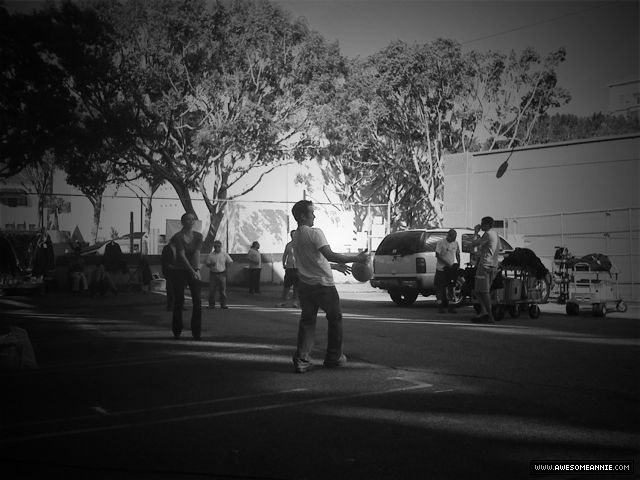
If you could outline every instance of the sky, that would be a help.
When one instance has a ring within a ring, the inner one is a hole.
[[[398,0],[276,0],[295,17],[305,17],[312,29],[317,31],[330,41],[338,41],[343,54],[350,57],[370,55],[382,49],[392,41],[401,40],[410,43],[428,43],[440,37],[456,40],[467,50],[508,52],[514,49],[518,52],[527,47],[534,47],[542,56],[563,46],[567,51],[567,59],[558,69],[559,84],[569,90],[573,98],[570,104],[556,111],[584,116],[607,111],[609,98],[608,85],[613,82],[640,78],[640,12],[638,0],[591,1],[577,0],[552,1],[532,0]]]

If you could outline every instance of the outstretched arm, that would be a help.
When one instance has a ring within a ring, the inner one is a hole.
[[[369,255],[366,250],[357,254],[340,254],[332,251],[329,245],[324,245],[319,249],[325,258],[330,262],[334,262],[339,264],[343,264],[356,262],[361,263],[367,263],[369,260]]]

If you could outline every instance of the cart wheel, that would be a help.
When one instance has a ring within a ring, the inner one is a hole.
[[[535,319],[539,317],[540,315],[540,309],[538,305],[534,304],[531,304],[529,308],[529,314],[530,318]]]
[[[593,315],[599,317],[605,317],[607,312],[606,304],[604,303],[600,303],[598,304],[593,304],[592,309]]]
[[[493,305],[492,307],[492,311],[494,319],[494,320],[499,321],[503,319],[504,319],[505,314],[505,310],[503,305]]]
[[[627,311],[627,306],[625,302],[621,300],[617,302],[616,307],[616,311],[621,312],[623,313]]]
[[[517,318],[520,316],[521,310],[517,305],[513,305],[515,306],[510,306],[508,309],[509,314],[511,318]]]
[[[579,315],[579,306],[578,304],[569,302],[570,303],[566,303],[566,314],[570,316],[574,316]]]

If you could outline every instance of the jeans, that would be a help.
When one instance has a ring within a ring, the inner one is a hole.
[[[298,288],[298,294],[300,302],[301,312],[297,341],[297,349],[294,355],[293,360],[295,366],[311,364],[311,353],[314,344],[317,315],[320,307],[325,313],[328,323],[328,337],[325,361],[338,361],[342,354],[343,332],[342,315],[339,296],[335,286],[310,285],[299,281]]]
[[[260,293],[260,282],[261,268],[249,268],[249,293]]]
[[[172,279],[174,296],[172,329],[175,336],[181,335],[183,327],[182,314],[185,297],[184,293],[185,285],[189,285],[193,306],[191,318],[191,330],[193,338],[199,338],[201,335],[201,320],[202,316],[201,297],[201,286],[200,281],[192,277],[189,271],[177,270],[172,273]]]
[[[209,287],[209,291],[208,302],[209,306],[215,306],[215,297],[216,291],[219,291],[219,297],[221,306],[226,306],[227,300],[227,292],[226,294],[227,281],[226,272],[222,272],[218,273],[214,272],[210,272]]]
[[[167,272],[163,275],[165,275],[165,285],[167,305],[167,310],[173,311],[174,301],[174,292],[173,279],[172,281],[173,276],[173,272]]]

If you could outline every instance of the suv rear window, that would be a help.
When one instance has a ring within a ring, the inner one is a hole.
[[[438,241],[446,236],[446,233],[428,233],[418,231],[414,232],[399,232],[388,235],[379,245],[375,255],[407,255],[425,252],[435,252],[436,245]]]

